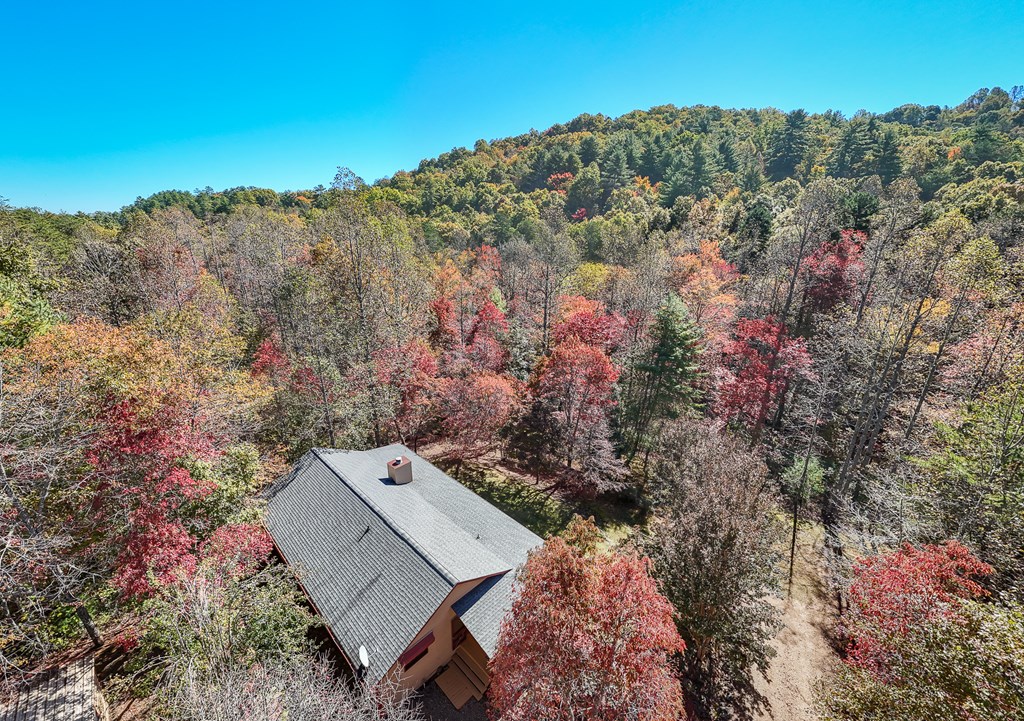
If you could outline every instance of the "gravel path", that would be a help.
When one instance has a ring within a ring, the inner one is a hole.
[[[823,577],[819,562],[820,554],[820,529],[803,529],[799,535],[792,598],[772,601],[783,612],[783,626],[773,643],[778,655],[772,660],[767,679],[755,676],[755,688],[769,700],[770,708],[756,717],[758,721],[815,721],[818,717],[814,709],[814,686],[837,660],[827,636],[834,624],[835,616],[822,584]]]

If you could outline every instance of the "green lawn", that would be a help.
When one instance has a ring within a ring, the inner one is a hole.
[[[593,518],[607,540],[609,546],[617,545],[627,538],[634,527],[642,522],[642,513],[637,507],[624,501],[604,499],[577,501],[556,497],[505,473],[496,468],[465,463],[461,468],[446,468],[447,472],[466,486],[542,538],[560,533],[575,514]]]

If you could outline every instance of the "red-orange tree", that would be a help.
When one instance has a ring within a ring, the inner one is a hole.
[[[499,432],[522,411],[516,382],[505,376],[485,371],[468,374],[464,377],[446,378],[439,381],[438,403],[443,433],[451,442],[449,457],[461,461],[479,457],[494,449],[500,441]]]
[[[789,336],[786,327],[772,316],[762,319],[745,319],[737,322],[734,340],[726,345],[723,351],[723,368],[719,371],[718,412],[727,419],[738,419],[750,429],[755,438],[759,436],[772,412],[782,403],[793,379],[799,376],[810,377],[812,360],[803,341]]]
[[[735,292],[740,277],[734,266],[723,259],[718,243],[713,241],[702,241],[697,252],[674,257],[669,283],[678,293],[686,306],[693,321],[699,325],[704,333],[705,341],[711,348],[718,349],[728,340],[728,330],[734,319],[739,300]]]
[[[674,624],[672,606],[657,588],[648,559],[633,552],[619,553],[599,549],[600,534],[593,522],[575,518],[561,537],[553,537],[530,556],[518,579],[519,594],[501,632],[492,665],[491,718],[507,721],[565,721],[583,719],[594,721],[665,721],[678,718],[682,711],[682,692],[669,658],[685,648]]]
[[[607,313],[603,303],[580,296],[569,296],[560,299],[561,307],[558,321],[552,329],[552,335],[555,343],[559,344],[573,337],[586,344],[607,351],[613,350],[621,342],[627,321],[617,313]]]
[[[821,312],[828,311],[840,303],[848,302],[852,297],[865,267],[862,260],[863,247],[868,238],[863,232],[843,230],[838,241],[827,240],[808,257],[802,269],[807,284],[806,293],[811,309]]]
[[[827,684],[819,688],[819,707],[824,721],[847,721],[851,719],[886,719],[890,721],[919,721],[923,719],[949,719],[959,721],[1017,721],[1024,717],[1024,668],[1021,663],[1021,650],[1024,646],[1024,612],[1011,595],[989,601],[976,577],[989,575],[993,569],[975,558],[968,549],[954,540],[938,545],[910,546],[885,554],[869,556],[855,564],[850,609],[843,621],[851,643],[845,663],[839,665]]]
[[[0,354],[0,555],[0,596],[8,600],[6,621],[23,649],[22,658],[47,653],[50,642],[45,625],[54,614],[72,608],[95,641],[99,639],[84,602],[96,599],[107,580],[129,598],[145,595],[177,568],[192,561],[196,545],[223,519],[203,503],[219,490],[217,481],[192,469],[215,466],[235,437],[225,418],[243,418],[237,427],[248,424],[244,398],[259,384],[213,365],[196,365],[178,349],[135,326],[116,328],[92,320],[60,325],[18,349]],[[0,665],[5,676],[10,667],[0,647]],[[186,380],[183,368],[197,369]]]
[[[614,405],[613,390],[620,371],[603,350],[582,342],[575,337],[570,337],[555,348],[550,357],[543,361],[536,380],[535,395],[549,402],[553,408],[567,467],[571,467],[574,460],[587,445],[587,440],[592,436],[603,432],[601,427],[606,421],[606,410]]]
[[[381,349],[374,354],[376,377],[383,391],[392,391],[396,396],[390,404],[392,425],[402,443],[415,446],[417,440],[423,433],[434,414],[432,395],[437,381],[438,367],[437,359],[428,344],[420,338],[402,345]]]
[[[992,567],[978,560],[966,547],[955,541],[948,541],[940,545],[927,545],[920,548],[908,545],[892,553],[866,557],[854,565],[854,580],[850,588],[850,609],[844,624],[851,641],[847,658],[848,663],[883,678],[890,676],[890,664],[894,656],[899,656],[903,639],[917,627],[940,618],[954,617],[961,611],[960,600],[977,598],[987,593],[973,578],[990,575]]]
[[[474,366],[482,370],[498,373],[503,372],[507,358],[507,353],[501,342],[509,330],[505,314],[488,298],[481,305],[475,316],[467,337],[466,354]]]

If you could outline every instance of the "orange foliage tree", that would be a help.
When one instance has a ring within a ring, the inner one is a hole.
[[[685,650],[673,619],[673,608],[652,579],[650,560],[636,553],[601,550],[601,534],[593,523],[576,517],[561,537],[550,537],[541,548],[531,554],[518,579],[519,594],[503,626],[492,663],[491,701],[493,717],[508,721],[566,721],[580,719],[599,721],[667,721],[677,719],[683,711],[682,692],[671,665],[672,656]]]
[[[738,299],[733,291],[740,277],[734,266],[723,259],[717,241],[701,241],[698,252],[676,256],[673,261],[670,283],[677,291],[687,308],[693,321],[703,330],[706,343],[713,348],[719,348],[727,339],[729,327],[735,316]]]
[[[486,371],[479,371],[460,377],[442,379],[439,383],[438,411],[441,418],[442,433],[451,443],[449,456],[460,461],[476,458],[495,449],[500,441],[500,431],[521,412],[520,395],[516,382],[502,375]]]

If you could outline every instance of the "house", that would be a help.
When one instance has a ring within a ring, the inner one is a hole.
[[[266,525],[282,558],[297,571],[302,587],[353,670],[370,682],[397,675],[403,687],[414,690],[433,677],[458,708],[471,696],[480,698],[489,682],[487,664],[494,652],[502,620],[512,604],[514,575],[531,550],[543,540],[401,444],[364,451],[314,449],[267,492]]]
[[[0,705],[0,721],[96,721],[108,718],[107,707],[95,681],[94,663],[92,654],[85,654],[78,658],[52,667],[41,673],[16,695],[8,704]]]

